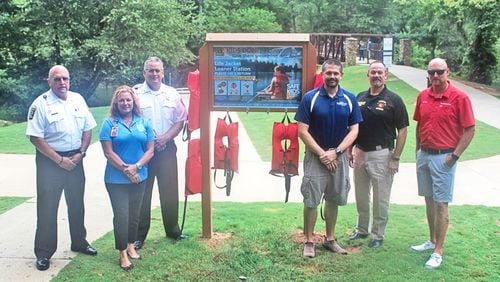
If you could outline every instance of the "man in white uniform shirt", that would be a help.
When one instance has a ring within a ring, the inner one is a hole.
[[[36,266],[38,270],[47,270],[50,266],[50,259],[57,249],[57,216],[60,198],[63,191],[68,209],[68,216],[71,239],[71,250],[90,255],[97,255],[97,251],[86,241],[86,230],[84,224],[84,199],[85,177],[82,161],[91,140],[92,129],[97,125],[83,98],[80,94],[69,91],[70,81],[69,72],[64,66],[56,65],[50,69],[48,77],[49,90],[36,98],[29,108],[26,134],[36,147],[37,189],[37,224],[34,251],[37,259]]]
[[[155,179],[157,178],[164,229],[167,237],[177,240],[187,237],[182,234],[178,222],[178,211],[179,203],[177,158],[176,154],[177,148],[173,139],[178,135],[187,119],[187,111],[177,91],[173,88],[162,83],[164,76],[163,64],[160,58],[150,57],[144,62],[143,74],[146,82],[134,86],[134,91],[138,94],[140,107],[145,118],[149,119],[155,133],[155,153],[148,166],[148,177],[142,205],[138,231],[138,241],[134,242],[137,249],[142,248],[150,227],[152,191]]]

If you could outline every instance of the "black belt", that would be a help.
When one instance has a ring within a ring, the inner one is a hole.
[[[355,145],[363,151],[365,152],[376,151],[377,151],[388,148],[391,149],[392,149],[392,146],[388,145],[378,145],[370,147],[367,147],[361,146],[358,144]]]
[[[442,149],[436,149],[430,148],[420,147],[421,150],[429,154],[435,155],[439,154],[443,154],[450,153],[454,152],[455,149],[454,148]]]
[[[74,150],[62,152],[56,151],[60,156],[65,157],[69,157],[74,155],[78,153],[80,153],[80,149],[76,149]]]

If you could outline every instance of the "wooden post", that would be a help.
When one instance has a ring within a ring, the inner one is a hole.
[[[224,34],[208,33],[205,44],[199,49],[200,91],[200,131],[202,174],[202,183],[203,187],[202,192],[202,236],[205,238],[211,238],[213,234],[212,191],[213,182],[212,184],[210,157],[212,153],[213,145],[210,127],[211,116],[211,111],[221,110],[222,105],[215,105],[214,100],[214,67],[214,49],[222,46],[226,46],[239,48],[243,46],[257,47],[263,45],[263,43],[278,47],[283,46],[298,46],[303,48],[302,71],[302,94],[311,89],[314,83],[316,67],[316,51],[314,47],[310,42],[310,36],[307,34],[258,34],[254,33],[242,34]],[[241,106],[235,106],[231,107],[225,107],[226,110],[239,111],[246,110]],[[269,108],[260,106],[252,109],[256,111],[269,111]],[[276,107],[273,111],[282,111],[285,109]],[[319,39],[316,43],[320,44]]]
[[[209,100],[210,90],[209,83],[210,79],[209,52],[209,48],[206,43],[200,48],[199,52],[200,86],[201,86],[200,93],[201,97],[200,114],[200,141],[202,145],[201,148],[202,174],[202,217],[202,234],[203,238],[212,238],[212,183],[210,175],[210,154],[211,150],[210,129],[210,119]]]

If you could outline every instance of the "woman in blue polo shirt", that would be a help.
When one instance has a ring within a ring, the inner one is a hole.
[[[110,116],[103,122],[100,134],[100,139],[104,153],[107,159],[107,163],[105,171],[105,185],[111,201],[114,217],[113,221],[115,241],[115,248],[119,250],[119,263],[121,268],[125,270],[131,269],[133,265],[128,258],[137,259],[141,258],[134,248],[133,243],[136,239],[140,211],[147,177],[147,164],[154,154],[154,134],[152,128],[147,120],[141,117],[140,108],[137,97],[132,88],[125,86],[119,86],[115,91],[112,98],[110,109]]]

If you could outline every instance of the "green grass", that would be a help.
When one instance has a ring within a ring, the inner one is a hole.
[[[104,106],[106,107],[99,107],[91,108],[91,111],[96,121],[97,125],[92,131],[92,143],[98,141],[99,139],[99,134],[101,127],[102,123],[109,115],[109,106]]]
[[[26,122],[22,122],[0,128],[0,153],[17,154],[35,154],[35,149],[25,134],[26,130]],[[90,109],[98,125],[93,129],[92,142],[96,142],[98,140],[98,136],[101,126],[102,122],[108,115],[109,107],[98,107]]]
[[[27,200],[31,198],[29,197],[0,197],[0,215],[13,208],[23,203]]]
[[[238,113],[239,117],[248,133],[258,153],[262,160],[267,161],[271,161],[271,146],[272,126],[275,121],[281,121],[284,113],[271,113],[254,112],[250,113]],[[500,130],[476,120],[476,134],[472,142],[461,158],[461,160],[477,159],[496,155],[500,154],[500,147],[497,140],[500,140]],[[415,162],[415,157],[414,151],[415,145],[415,129],[416,123],[412,120],[416,98],[418,94],[417,90],[407,84],[391,74],[387,82],[388,88],[400,95],[406,104],[409,115],[410,123],[407,141],[401,158],[402,162]],[[34,154],[35,150],[33,146],[25,135],[26,123],[20,123],[0,128],[0,153]],[[366,76],[367,66],[353,66],[345,69],[345,76],[341,82],[341,86],[356,94],[369,88],[369,84]],[[91,108],[98,125],[93,129],[92,142],[97,141],[101,123],[108,114],[108,106]],[[304,146],[300,141],[300,152],[304,152]],[[293,121],[294,113],[288,113]],[[303,154],[299,154],[302,161]]]
[[[92,244],[99,249],[99,255],[95,257],[80,255],[74,258],[52,281],[238,281],[239,276],[245,276],[250,281],[465,281],[499,281],[500,275],[498,264],[500,258],[499,215],[500,209],[480,206],[450,206],[451,219],[445,249],[444,263],[441,268],[432,271],[423,269],[423,265],[431,252],[418,253],[410,250],[408,246],[425,241],[428,233],[424,206],[410,206],[392,205],[389,224],[383,246],[375,250],[367,248],[368,238],[352,244],[347,243],[348,234],[352,232],[356,219],[355,205],[351,204],[340,208],[336,234],[341,245],[348,247],[351,253],[346,256],[330,253],[317,244],[315,259],[302,258],[302,240],[298,237],[302,231],[302,203],[213,203],[214,235],[213,240],[201,239],[201,208],[199,203],[190,203],[185,231],[191,238],[176,243],[164,237],[159,210],[154,210],[151,230],[145,246],[141,251],[142,260],[134,262],[135,266],[129,273],[119,269],[117,252],[114,248],[114,239],[111,232]],[[316,229],[316,233],[324,233],[324,223],[319,219]]]
[[[253,144],[262,160],[267,161],[271,161],[271,154],[272,128],[275,121],[282,121],[283,113],[264,113],[258,112],[249,114],[239,113],[238,115],[251,139]],[[415,132],[416,124],[413,120],[414,107],[418,93],[418,91],[406,83],[391,74],[386,83],[389,89],[399,94],[405,102],[409,114],[410,124],[408,131],[408,135],[403,153],[401,157],[401,162],[415,162]],[[500,140],[500,130],[476,120],[476,134],[473,140],[461,158],[461,160],[468,160],[488,157],[500,154],[500,146],[498,146],[498,140]],[[344,88],[356,94],[362,91],[367,90],[369,86],[368,81],[366,76],[367,66],[354,66],[345,69],[345,75],[340,84]],[[300,152],[304,152],[304,147],[301,141],[300,143],[301,148]],[[295,113],[288,113],[292,120]],[[299,154],[302,161],[303,154]]]

